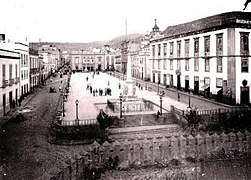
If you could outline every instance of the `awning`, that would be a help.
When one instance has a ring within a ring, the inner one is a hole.
[[[209,86],[209,84],[204,84],[201,88],[204,90],[208,88]]]
[[[221,88],[217,88],[213,90],[212,93],[212,94],[217,95],[217,93],[221,90],[223,89]]]

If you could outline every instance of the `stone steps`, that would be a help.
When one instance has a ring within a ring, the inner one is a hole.
[[[180,126],[176,124],[171,124],[167,125],[149,126],[147,126],[129,127],[125,128],[113,128],[108,130],[108,133],[109,141],[116,141],[114,140],[122,141],[125,139],[133,140],[136,139],[152,138],[157,137],[155,138],[167,136],[166,137],[174,135],[183,134],[183,132]]]

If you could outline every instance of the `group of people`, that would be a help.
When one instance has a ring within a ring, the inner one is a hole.
[[[102,88],[96,89],[98,88],[93,89],[93,87],[89,84],[87,84],[87,86],[86,90],[89,90],[92,95],[93,93],[93,96],[103,96],[104,95],[105,96],[110,95],[111,97],[111,89],[110,88],[106,88],[103,90]]]

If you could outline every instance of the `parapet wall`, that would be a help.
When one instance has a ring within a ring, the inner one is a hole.
[[[227,134],[223,133],[219,135],[215,134],[211,135],[207,134],[203,135],[198,134],[195,137],[191,135],[187,136],[179,135],[179,136],[152,138],[138,140],[138,139],[131,141],[126,140],[122,142],[116,141],[112,143],[105,142],[101,145],[96,142],[90,145],[88,151],[83,151],[78,154],[76,154],[71,158],[66,161],[62,168],[55,172],[50,172],[50,174],[46,174],[40,179],[75,179],[83,176],[87,168],[92,169],[98,168],[103,166],[112,160],[117,161],[118,169],[138,168],[146,166],[150,167],[156,165],[167,166],[174,158],[181,161],[190,158],[198,159],[208,157],[223,150],[226,153],[234,151],[249,153],[251,152],[251,136],[249,132],[243,133],[239,132],[237,133],[231,133]]]

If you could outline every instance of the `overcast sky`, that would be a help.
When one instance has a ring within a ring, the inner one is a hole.
[[[0,0],[0,33],[6,33],[6,39],[11,39],[11,41],[22,41],[27,37],[30,42],[44,41],[55,42],[85,42],[109,40],[126,33],[125,22],[127,18],[127,33],[146,33],[150,31],[154,24],[154,19],[156,19],[160,30],[164,30],[168,25],[174,25],[225,12],[234,11],[242,11],[246,0],[172,0],[84,0]],[[245,11],[251,11],[251,2]]]

